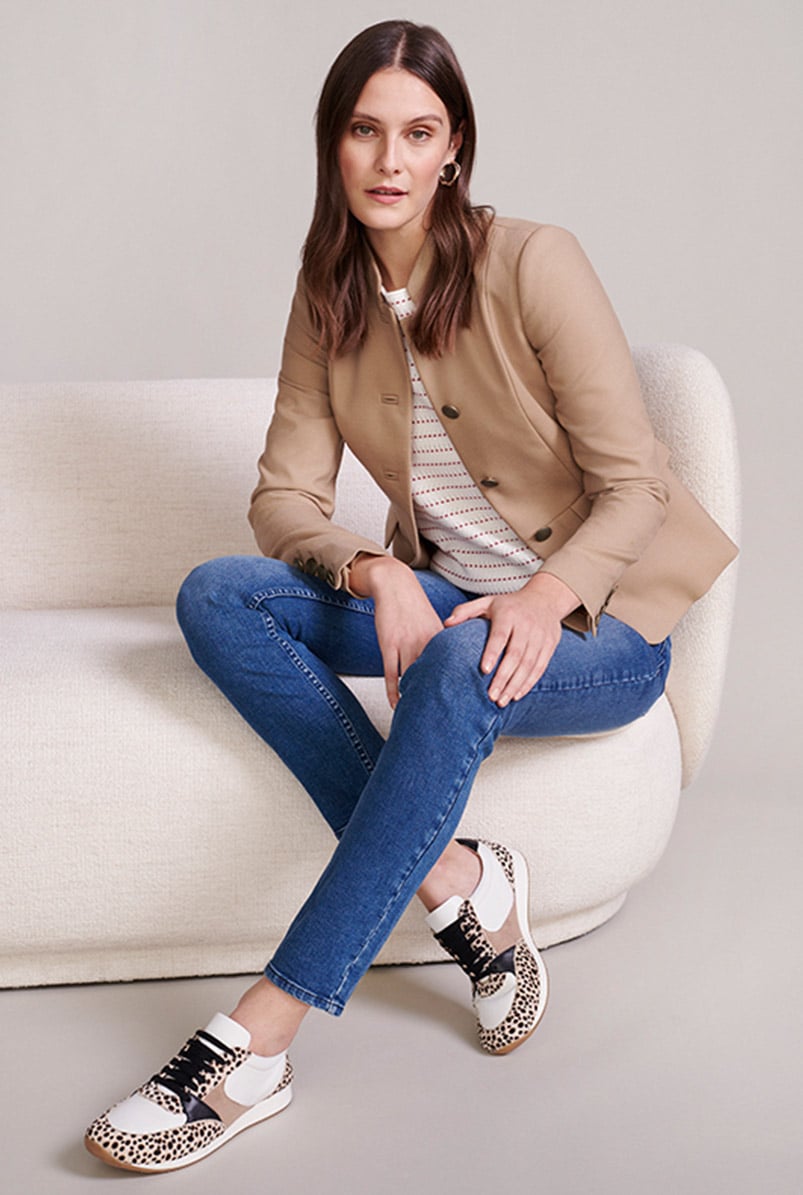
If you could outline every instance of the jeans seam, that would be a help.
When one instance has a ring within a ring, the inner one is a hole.
[[[366,772],[370,776],[374,768],[374,763],[352,723],[335,697],[321,681],[294,649],[291,643],[281,636],[276,629],[274,618],[265,610],[260,611],[266,632],[285,652],[293,664],[305,677],[331,709],[356,752]]]
[[[349,595],[345,600],[335,598],[325,593],[321,593],[311,589],[303,589],[295,586],[281,587],[277,586],[270,589],[255,592],[245,604],[248,609],[254,610],[259,609],[263,602],[272,598],[279,597],[301,598],[316,601],[331,606],[373,616],[373,611],[371,599],[360,599]]]
[[[615,677],[598,680],[593,679],[575,683],[547,683],[542,685],[539,680],[530,692],[532,693],[541,692],[567,692],[627,684],[641,684],[654,682],[666,669],[666,653],[665,648],[653,671],[635,676]]]
[[[453,786],[451,798],[438,821],[426,844],[407,868],[370,932],[345,969],[340,983],[336,989],[332,999],[336,1002],[354,968],[359,966],[362,957],[370,947],[387,918],[389,910],[394,906],[405,883],[426,852],[431,846],[451,812],[465,783],[468,774],[476,759],[481,747],[501,720],[502,715],[500,710],[488,726],[481,738],[477,740],[473,751],[466,761],[463,769]]]

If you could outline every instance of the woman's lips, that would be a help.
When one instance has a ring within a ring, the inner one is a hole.
[[[396,188],[376,187],[365,192],[373,199],[381,203],[388,204],[393,204],[398,202],[406,196],[407,192]]]

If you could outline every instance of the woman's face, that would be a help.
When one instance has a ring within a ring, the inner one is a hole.
[[[350,211],[367,229],[372,243],[380,242],[388,235],[401,234],[423,241],[428,225],[428,217],[439,183],[438,177],[443,165],[452,161],[462,141],[461,133],[451,135],[448,112],[435,92],[421,79],[405,70],[390,68],[378,72],[369,78],[358,99],[351,120],[339,146],[339,165]]]

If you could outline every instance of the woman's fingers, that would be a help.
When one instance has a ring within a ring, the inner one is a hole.
[[[511,644],[503,655],[489,688],[489,698],[502,707],[506,706],[509,702],[519,700],[528,693],[544,673],[554,650],[554,646],[542,642],[534,645],[529,645],[529,649],[521,652],[517,651]]]
[[[386,692],[389,703],[394,710],[399,700],[399,679],[407,667],[419,656],[430,639],[442,629],[442,623],[413,573],[397,561],[381,558],[378,564],[374,560],[363,568],[361,576],[365,588],[371,587],[370,596],[374,599],[375,628],[382,659]]]
[[[444,626],[453,626],[477,617],[486,617],[493,599],[491,595],[471,600],[467,602],[458,604],[444,621]]]
[[[432,618],[426,620],[427,625],[417,624],[403,628],[393,624],[391,630],[378,634],[383,661],[386,691],[392,708],[396,706],[400,697],[399,680],[409,666],[416,661],[434,635],[443,629],[443,625],[433,611]]]
[[[491,628],[480,665],[485,674],[494,673],[489,689],[489,698],[503,707],[513,700],[519,700],[528,693],[544,673],[560,638],[560,620],[545,610],[540,603],[534,603],[529,595],[519,593],[490,599],[481,612],[473,614],[490,619]]]
[[[480,666],[483,673],[490,674],[497,666],[501,667],[500,658],[507,659],[507,666],[503,674],[506,680],[507,673],[518,663],[522,653],[522,648],[518,645],[514,648],[511,643],[514,627],[506,620],[497,619],[491,619],[491,629],[481,659]]]
[[[483,618],[490,621],[491,627],[480,663],[481,671],[487,675],[494,673],[489,689],[489,698],[502,707],[525,696],[544,674],[560,638],[560,618],[532,595],[520,591],[514,594],[487,596],[462,603],[456,607],[445,621],[444,626],[454,626],[474,618]]]
[[[501,650],[495,654],[498,661],[489,690],[489,697],[500,705],[507,704],[533,669],[538,644],[532,640],[531,636],[511,634]],[[482,666],[484,671],[489,671],[483,658]],[[489,648],[492,642],[489,636]]]
[[[505,629],[499,617],[494,614],[494,597],[489,595],[457,605],[443,622],[446,627],[455,626],[475,618],[483,618],[491,621],[491,630],[480,664],[481,670],[486,674],[491,672],[505,647],[509,636],[509,629]]]
[[[475,618],[483,618],[490,621],[491,627],[480,663],[482,673],[489,674],[494,670],[503,654],[508,655],[512,636],[515,629],[515,607],[509,600],[509,595],[505,595],[508,600],[488,596],[458,605],[444,622],[444,626],[454,626]],[[522,650],[518,646],[513,649],[508,661],[510,668],[518,663]]]
[[[396,655],[390,656],[383,656],[384,672],[384,678],[387,698],[391,708],[395,709],[399,699],[399,691],[398,687],[399,679],[399,671],[398,658]]]

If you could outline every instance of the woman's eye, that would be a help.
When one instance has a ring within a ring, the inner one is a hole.
[[[415,129],[410,134],[411,139],[418,142],[423,142],[429,139],[431,135],[429,131],[425,129]]]
[[[362,137],[369,137],[373,132],[372,127],[364,124],[358,124],[354,126],[352,130],[355,135]]]

